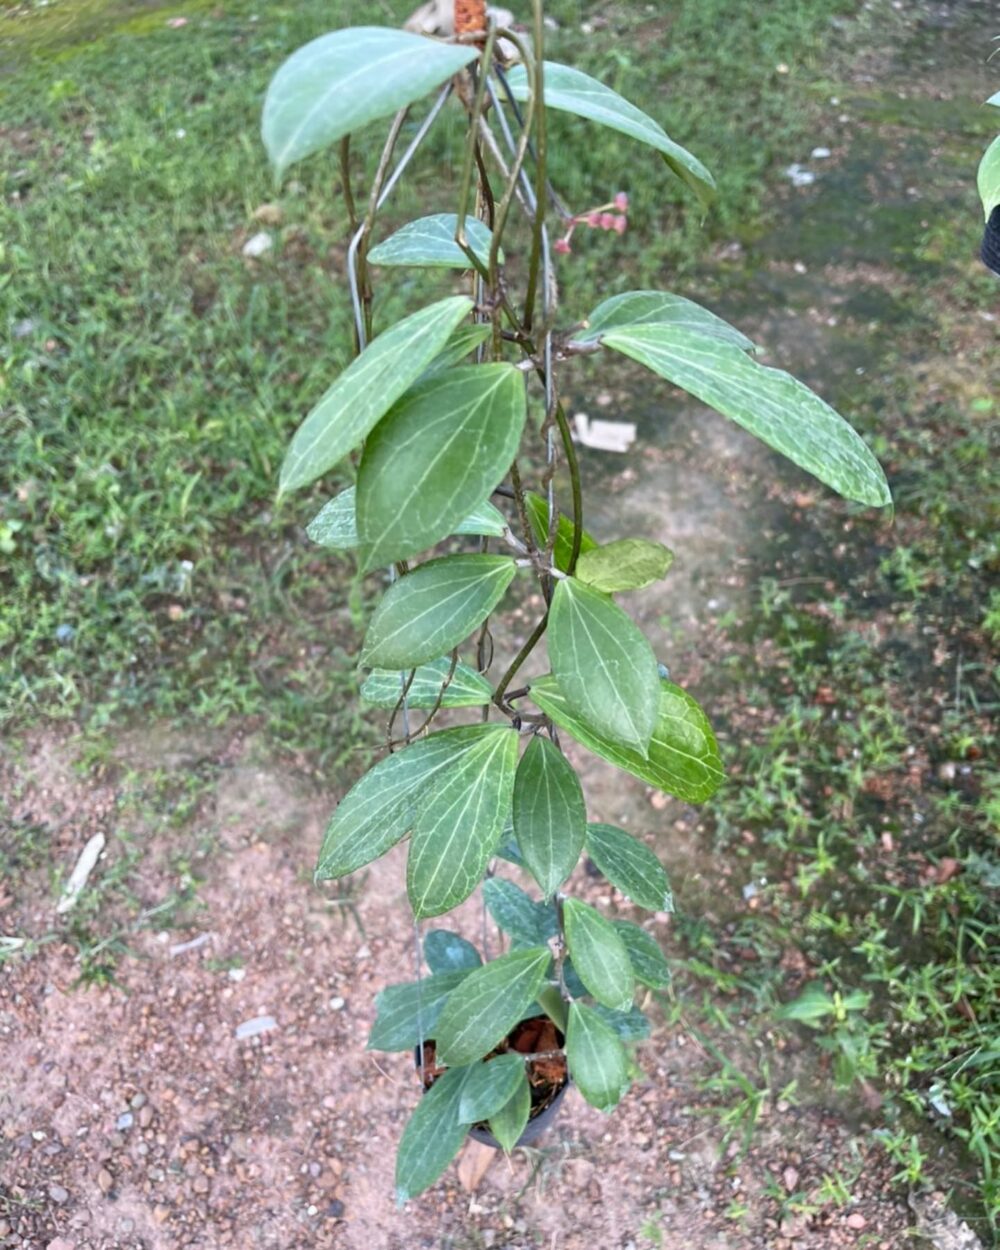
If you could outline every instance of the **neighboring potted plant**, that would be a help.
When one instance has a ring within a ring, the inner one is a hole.
[[[353,236],[347,254],[357,356],[320,399],[293,437],[279,477],[282,497],[348,461],[357,482],[328,502],[307,528],[311,539],[332,549],[355,549],[365,574],[388,568],[390,585],[370,619],[361,655],[364,702],[390,711],[386,755],[342,798],[324,838],[316,877],[338,878],[362,868],[408,837],[407,891],[416,922],[448,913],[481,887],[485,907],[509,940],[508,951],[490,960],[457,934],[434,928],[422,941],[429,975],[382,991],[369,1045],[378,1049],[416,1053],[426,1089],[402,1135],[397,1160],[397,1197],[404,1202],[437,1179],[475,1125],[510,1150],[572,1079],[588,1103],[609,1112],[630,1084],[629,1044],[648,1030],[633,1001],[635,987],[667,984],[667,962],[650,932],[560,892],[583,852],[639,908],[670,909],[667,874],[648,847],[615,826],[588,822],[581,783],[559,746],[561,734],[650,785],[689,804],[707,801],[723,779],[721,759],[708,720],[695,700],[665,675],[653,648],[614,597],[663,578],[672,558],[665,546],[636,536],[598,545],[585,531],[580,474],[558,380],[579,355],[612,351],[627,356],[729,417],[848,499],[878,507],[891,503],[884,473],[861,439],[821,398],[787,374],[755,363],[753,343],[712,312],[672,292],[634,290],[561,318],[554,267],[577,228],[626,229],[626,196],[579,214],[563,208],[546,176],[549,114],[554,108],[592,120],[653,149],[705,205],[715,195],[712,175],[647,114],[584,73],[543,59],[544,21],[540,0],[532,5],[531,34],[494,27],[480,3],[458,2],[454,38],[443,42],[387,28],[344,29],[318,38],[290,56],[271,81],[263,112],[263,139],[279,178],[295,162],[339,142],[341,186]],[[425,216],[373,245],[379,212],[448,101],[468,117],[456,212]],[[402,265],[453,270],[468,292],[441,299],[374,333],[372,271]],[[535,579],[544,604],[540,618],[503,673],[492,679],[490,621],[515,578]],[[362,209],[352,192],[349,144],[366,123],[390,115],[391,129]],[[411,104],[437,87],[437,98],[393,166]],[[514,680],[544,636],[552,672],[519,684]],[[497,856],[519,866],[540,892],[540,901],[490,869]],[[525,222],[518,291],[507,281],[515,215]],[[443,709],[468,709],[468,723],[435,727]],[[571,482],[568,513],[555,489],[560,462]],[[540,421],[527,420],[531,392],[539,396]],[[517,50],[518,64],[501,61],[500,48]]]
[[[981,249],[981,257],[985,265],[995,273],[1000,274],[1000,135],[998,135],[984,153],[978,168],[977,179],[978,188],[984,211],[985,226]],[[1000,109],[1000,90],[988,99],[986,103]]]

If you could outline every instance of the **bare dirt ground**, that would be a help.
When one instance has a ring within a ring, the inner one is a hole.
[[[0,1214],[0,1245],[86,1250],[108,1247],[339,1246],[368,1250],[417,1246],[498,1247],[682,1246],[718,1250],[757,1247],[900,1246],[912,1219],[901,1194],[887,1187],[887,1166],[862,1146],[858,1127],[823,1105],[768,1104],[751,1152],[733,1168],[738,1142],[720,1152],[720,1128],[697,1085],[707,1058],[683,1027],[659,1022],[637,1054],[642,1075],[618,1114],[604,1119],[572,1091],[541,1149],[496,1157],[474,1193],[464,1188],[454,1167],[429,1194],[398,1213],[392,1202],[394,1145],[418,1091],[408,1060],[363,1051],[378,988],[413,974],[413,942],[398,920],[405,913],[404,868],[398,854],[373,867],[347,906],[331,901],[307,880],[330,802],[287,771],[263,760],[256,741],[222,737],[204,742],[146,733],[122,743],[101,787],[74,775],[71,748],[50,739],[7,767],[5,787],[19,795],[16,817],[50,826],[52,858],[66,864],[93,832],[118,826],[121,776],[154,745],[156,759],[176,773],[212,763],[217,781],[193,820],[145,857],[130,887],[136,907],[122,908],[128,949],[111,986],[80,988],[77,952],[57,933],[45,868],[4,918],[4,930],[54,936],[30,958],[8,963],[0,979],[0,1015],[4,1060],[0,1081],[5,1208]],[[838,1211],[819,1200],[820,1215],[775,1219],[776,1197],[838,1170],[863,1172],[853,1205]],[[175,855],[189,856],[202,882],[186,937],[126,918],[147,915],[172,894]],[[269,1015],[274,1026],[247,1041],[236,1038],[239,1025]],[[478,937],[479,911],[470,903],[459,916],[459,928]],[[589,897],[613,911],[623,906],[591,881]],[[645,802],[648,823],[685,813],[657,813]]]

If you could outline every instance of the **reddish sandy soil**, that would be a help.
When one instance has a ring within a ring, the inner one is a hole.
[[[654,1013],[654,1036],[637,1051],[641,1075],[618,1113],[605,1119],[572,1091],[541,1149],[493,1157],[485,1176],[470,1193],[453,1167],[433,1190],[400,1212],[393,1205],[393,1149],[418,1092],[410,1061],[363,1050],[380,987],[413,975],[413,937],[406,925],[402,861],[396,854],[372,868],[345,908],[307,879],[330,802],[286,769],[264,762],[258,742],[235,737],[197,743],[149,730],[123,743],[96,783],[73,772],[71,745],[48,738],[5,763],[4,792],[15,796],[14,817],[47,826],[51,860],[63,877],[89,835],[102,829],[110,840],[91,884],[116,871],[128,845],[144,847],[125,891],[109,894],[101,931],[121,929],[126,947],[111,987],[75,987],[81,969],[63,917],[57,919],[47,863],[0,891],[1,931],[44,939],[37,948],[0,966],[0,1022],[4,1059],[0,1080],[0,1245],[85,1250],[109,1247],[340,1247],[369,1250],[421,1247],[697,1247],[703,1250],[835,1246],[900,1247],[913,1218],[856,1126],[821,1105],[768,1104],[751,1151],[740,1161],[735,1144],[720,1152],[721,1129],[699,1080],[715,1069],[688,1032]],[[211,767],[215,777],[200,810],[183,825],[144,836],[141,818],[122,815],[123,780],[152,761],[175,775]],[[186,928],[158,931],[155,909],[175,885],[180,856],[201,880]],[[852,1204],[837,1209],[816,1188],[833,1171],[858,1178]],[[249,1040],[236,1040],[237,1025],[259,1015],[272,1015],[277,1027]],[[582,878],[587,897],[613,911],[628,909],[609,889]],[[779,1200],[790,1191],[813,1193],[813,1212],[780,1212]],[[471,938],[480,932],[479,912],[466,904],[457,924]],[[653,813],[641,786],[625,796],[634,813]]]

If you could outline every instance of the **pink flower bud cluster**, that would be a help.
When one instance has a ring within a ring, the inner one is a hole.
[[[627,192],[618,192],[611,202],[571,217],[565,235],[555,241],[552,248],[558,253],[568,255],[571,251],[571,240],[576,227],[582,225],[623,235],[628,225],[627,215],[629,203]]]

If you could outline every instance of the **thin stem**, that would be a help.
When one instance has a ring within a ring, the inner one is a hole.
[[[567,566],[567,573],[573,575],[582,546],[583,522],[582,490],[579,464],[567,419],[561,404],[556,407],[555,414],[561,436],[571,481],[574,532],[570,559]]]
[[[546,612],[522,647],[497,686],[494,695],[494,702],[499,708],[504,709],[504,694],[511,681],[525,661],[530,655],[544,634],[547,627],[548,613]]]
[[[547,131],[544,92],[544,36],[543,5],[541,0],[533,0],[534,36],[534,77],[531,102],[534,106],[536,143],[535,156],[536,175],[535,186],[535,218],[530,259],[523,321],[526,329],[530,331],[532,327],[542,250],[546,200]],[[530,115],[522,122],[524,135],[530,131],[531,120]],[[544,309],[546,317],[549,309]]]

